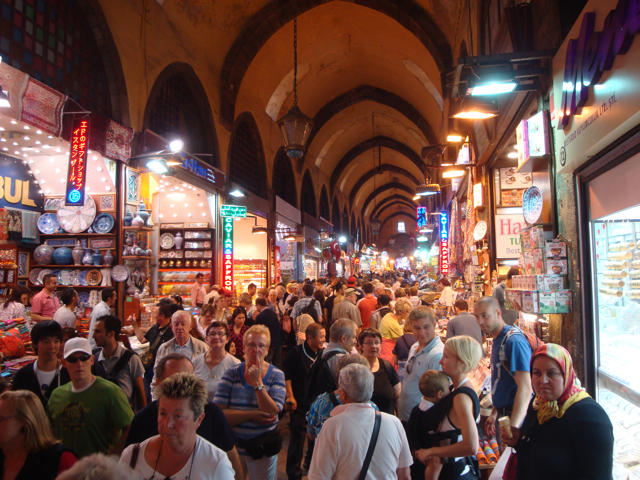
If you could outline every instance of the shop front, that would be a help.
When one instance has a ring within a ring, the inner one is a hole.
[[[300,263],[301,279],[307,279],[314,280],[320,277],[320,273],[322,265],[322,254],[320,230],[320,226],[318,220],[303,212],[302,216],[303,226],[303,235],[304,239],[302,243],[302,253],[300,256]]]
[[[568,227],[564,233],[579,248],[582,289],[582,321],[585,349],[584,369],[587,390],[606,410],[614,425],[614,478],[624,478],[634,475],[632,466],[638,464],[640,445],[627,418],[637,418],[640,411],[640,376],[637,368],[640,340],[636,326],[640,318],[640,189],[636,186],[640,171],[640,91],[635,82],[640,74],[640,41],[636,36],[635,18],[617,10],[625,6],[626,2],[592,1],[588,2],[554,59],[554,109],[551,116],[555,132],[556,150],[556,167],[560,178],[571,178],[575,183],[561,184],[557,195],[576,193],[576,214],[579,220],[578,230],[572,233]],[[619,42],[608,42],[613,36],[612,27],[604,20],[613,16],[623,19],[618,29],[626,35],[627,43],[623,49]],[[607,57],[608,63],[583,63],[581,58],[590,59],[592,50]],[[576,43],[590,46],[585,52],[573,51]],[[577,88],[567,89],[568,82]]]
[[[279,268],[280,276],[274,283],[285,282],[283,283],[295,282],[298,277],[298,243],[290,239],[285,240],[291,233],[297,231],[297,227],[301,221],[301,212],[297,209],[276,195],[276,216],[275,220],[276,224],[275,239],[274,244],[275,250],[276,272]]]

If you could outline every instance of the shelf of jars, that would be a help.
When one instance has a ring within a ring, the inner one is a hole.
[[[121,257],[126,273],[122,271],[122,276],[127,276],[125,285],[127,293],[137,299],[141,299],[149,295],[148,283],[152,276],[151,270],[157,268],[151,265],[154,255],[151,245],[150,235],[156,230],[151,218],[152,211],[147,209],[145,202],[142,198],[132,213],[133,206],[127,205],[123,221],[123,245]]]
[[[208,223],[172,223],[160,225],[159,251],[159,267],[163,269],[186,269],[195,268],[211,270],[213,265],[214,229],[209,228]]]

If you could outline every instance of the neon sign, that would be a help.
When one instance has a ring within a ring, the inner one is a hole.
[[[426,227],[427,223],[426,214],[426,207],[417,207],[417,231],[421,228]]]
[[[221,205],[221,217],[230,217],[234,218],[237,217],[246,218],[247,210],[247,206],[225,205]]]
[[[449,246],[448,242],[449,238],[448,229],[448,225],[447,212],[441,213],[440,226],[441,224],[440,233],[440,254],[441,274],[449,274]]]
[[[233,217],[224,217],[223,219],[223,287],[227,290],[231,291],[234,283],[233,266],[233,225],[234,221]]]
[[[81,119],[75,125],[72,133],[67,178],[65,205],[84,205],[85,190],[86,182],[86,165],[89,142],[89,121],[86,119]]]

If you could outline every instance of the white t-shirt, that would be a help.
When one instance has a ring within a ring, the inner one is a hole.
[[[205,360],[206,353],[193,358],[194,374],[200,378],[205,382],[208,393],[208,400],[212,403],[217,386],[225,371],[241,362],[236,358],[228,353],[227,353],[220,363],[212,369],[210,369]]]
[[[348,404],[336,407],[331,413],[331,417],[325,422],[316,442],[308,477],[309,480],[352,480],[358,477],[357,467],[363,465],[374,425],[375,411],[369,404]],[[367,475],[367,480],[385,480],[396,477],[396,469],[412,466],[413,461],[404,429],[399,419],[386,413],[381,413],[382,417],[378,439]]]
[[[70,327],[74,329],[76,328],[76,315],[70,309],[65,307],[61,307],[54,313],[53,320],[60,324],[62,328]]]
[[[195,457],[192,455],[182,469],[176,474],[171,476],[172,480],[213,480],[227,480],[235,478],[235,473],[229,460],[226,453],[217,447],[201,437],[197,436],[195,448]],[[143,478],[151,478],[154,474],[154,468],[146,463],[145,458],[146,447],[151,439],[156,437],[153,437],[140,443],[140,450],[134,470]],[[119,461],[128,466],[130,465],[132,453],[136,444],[132,444],[124,450]],[[164,478],[165,476],[156,472],[156,478]]]

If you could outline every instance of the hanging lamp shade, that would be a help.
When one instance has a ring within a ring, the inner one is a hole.
[[[416,187],[416,196],[421,196],[419,197],[434,195],[441,193],[440,184],[429,184],[425,183],[420,185]]]
[[[376,218],[372,218],[374,219],[370,219],[370,224],[372,232],[375,235],[379,234],[381,226],[381,221]]]
[[[294,160],[300,159],[304,154],[306,150],[306,144],[314,124],[310,118],[301,112],[297,104],[294,104],[288,112],[277,121],[278,126],[283,140],[285,150],[288,156]]]

